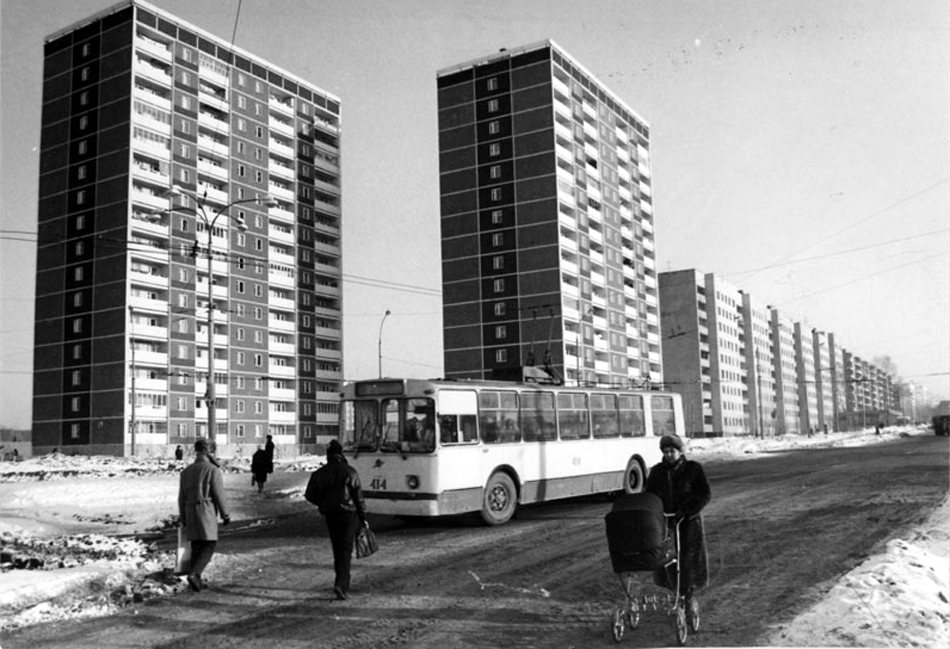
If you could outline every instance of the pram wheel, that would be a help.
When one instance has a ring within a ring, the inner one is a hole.
[[[625,629],[625,612],[623,606],[617,606],[614,611],[612,628],[613,636],[616,642],[620,642],[623,637]]]
[[[690,632],[694,633],[698,632],[700,625],[700,612],[698,600],[694,597],[688,597],[686,601],[686,610],[687,620]]]
[[[685,645],[688,635],[688,627],[686,617],[686,611],[684,606],[681,604],[675,607],[671,613],[671,619],[676,639],[677,644],[681,646]]]
[[[628,620],[631,629],[635,629],[638,627],[640,620],[640,609],[638,603],[635,601],[631,601],[627,612]]]

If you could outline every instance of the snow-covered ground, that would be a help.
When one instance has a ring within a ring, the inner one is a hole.
[[[14,463],[0,463],[0,547],[5,548],[2,561],[23,561],[32,556],[57,558],[41,570],[12,570],[4,564],[0,597],[0,630],[63,618],[105,614],[119,607],[182,590],[182,582],[171,573],[174,557],[127,537],[133,533],[143,535],[168,527],[176,509],[177,481],[171,479],[185,464],[168,460],[65,456],[55,454]],[[945,500],[927,522],[903,537],[890,540],[883,554],[871,557],[839,580],[825,598],[790,623],[775,630],[768,643],[775,646],[857,646],[950,647],[950,501]],[[819,446],[852,446],[877,443],[900,436],[932,434],[928,429],[890,427],[877,436],[873,429],[852,433],[760,439],[744,438],[688,439],[687,456],[703,461],[731,458],[755,458],[759,453]],[[313,471],[322,458],[304,457],[278,464],[277,472]],[[294,503],[302,497],[299,487],[283,490],[275,478],[268,495]],[[116,490],[115,477],[134,476],[148,488]],[[91,524],[127,536],[123,539],[87,533]],[[248,471],[247,460],[228,463],[228,471],[242,473]],[[227,555],[215,558],[215,565],[226,569]],[[69,490],[53,483],[69,478]],[[244,505],[252,518],[253,500]],[[274,512],[272,499],[267,511]]]

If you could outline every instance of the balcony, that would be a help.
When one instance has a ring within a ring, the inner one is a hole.
[[[172,53],[167,44],[161,43],[150,38],[141,35],[137,35],[135,42],[137,48],[165,62],[172,63]]]
[[[277,119],[272,115],[268,123],[269,127],[273,132],[292,138],[296,136],[293,125]]]
[[[136,58],[133,68],[135,73],[160,84],[160,85],[170,87],[172,83],[172,77],[164,68],[156,66],[141,58]]]
[[[273,158],[270,159],[269,172],[280,177],[292,182],[295,180],[295,172],[293,168],[289,166],[277,163]]]
[[[281,365],[271,363],[268,368],[269,375],[273,376],[286,377],[291,378],[296,376],[296,370],[293,364]]]
[[[270,108],[276,112],[287,116],[293,119],[294,115],[293,99],[289,98],[282,100],[272,96],[269,99],[268,104]]]
[[[198,117],[199,126],[203,126],[211,130],[220,135],[225,136],[230,133],[230,125],[228,121],[209,111],[200,111]]]
[[[293,333],[296,329],[294,320],[290,319],[291,320],[280,319],[272,317],[268,319],[268,323],[271,330]]]
[[[227,168],[206,158],[199,158],[197,165],[199,173],[203,173],[223,182],[228,182],[229,178],[229,173]]]
[[[268,188],[270,194],[276,198],[292,202],[295,200],[294,192],[288,187],[271,182]]]
[[[159,166],[154,166],[137,161],[132,164],[133,177],[159,186],[166,187],[170,186],[170,178],[168,174],[163,172]]]
[[[268,232],[269,236],[272,241],[285,243],[291,246],[295,244],[295,240],[293,231],[284,228],[271,225]]]
[[[134,202],[154,208],[158,210],[163,210],[168,209],[169,201],[167,197],[161,196],[144,188],[133,185],[132,194],[132,198]]]
[[[291,146],[280,141],[274,138],[270,138],[269,143],[269,148],[270,152],[288,159],[293,160],[295,157],[294,150]]]

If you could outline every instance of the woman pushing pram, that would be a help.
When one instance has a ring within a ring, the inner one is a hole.
[[[626,619],[634,629],[639,621],[639,612],[650,602],[656,607],[659,599],[643,596],[638,599],[630,592],[633,584],[632,572],[652,571],[655,584],[674,592],[674,598],[670,610],[679,644],[685,643],[688,628],[695,632],[699,626],[699,607],[695,592],[708,584],[708,565],[703,522],[701,512],[711,498],[710,488],[701,464],[685,459],[683,441],[675,435],[666,435],[659,440],[664,461],[651,468],[644,493],[628,495],[618,499],[606,520],[608,543],[614,571],[618,573],[626,594],[626,604],[614,614],[614,637],[619,641],[622,636]]]

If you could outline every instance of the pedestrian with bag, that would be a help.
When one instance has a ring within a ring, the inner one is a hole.
[[[361,528],[367,527],[365,506],[358,472],[346,462],[340,442],[333,439],[327,447],[327,462],[312,474],[305,493],[305,498],[317,507],[324,517],[333,552],[335,577],[333,592],[337,600],[345,600],[349,597],[351,561],[356,537]]]
[[[187,582],[193,591],[198,592],[206,587],[201,574],[213,558],[218,538],[218,515],[226,526],[230,520],[224,496],[223,476],[214,458],[211,443],[205,439],[197,439],[194,444],[195,454],[195,461],[181,472],[178,499],[180,522],[191,545],[191,560],[187,576]]]

